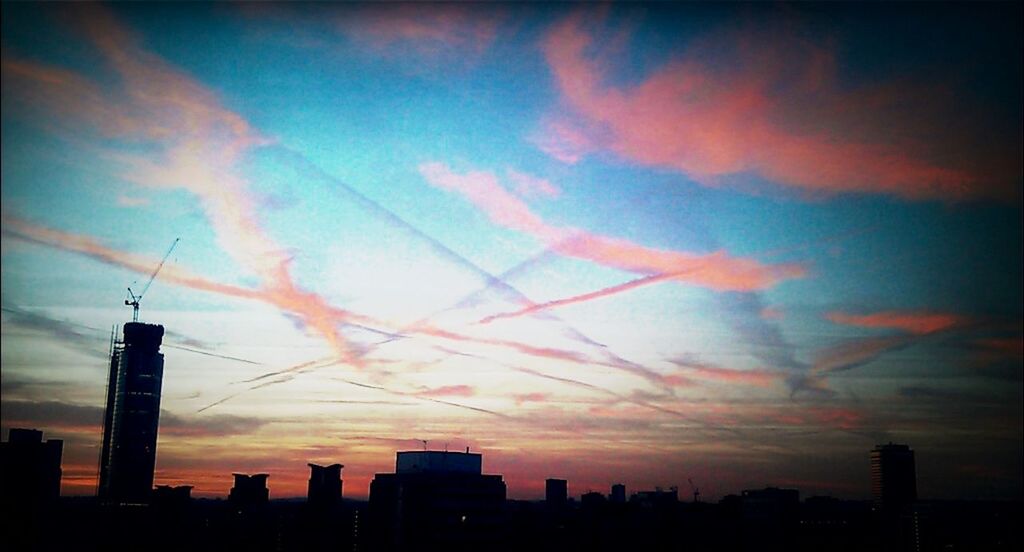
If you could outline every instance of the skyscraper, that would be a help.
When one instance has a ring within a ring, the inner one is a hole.
[[[914,453],[907,445],[889,443],[885,445],[877,445],[870,453],[871,479],[871,487],[874,507],[879,510],[896,513],[903,507],[915,501],[917,497],[916,488],[916,475]]]
[[[101,498],[109,502],[124,504],[147,503],[153,486],[163,369],[163,355],[159,351],[164,331],[163,326],[132,322],[124,324],[122,341],[115,342],[111,352],[101,458],[99,492]]]
[[[337,505],[341,501],[342,493],[342,486],[341,471],[344,466],[340,464],[333,464],[329,466],[322,466],[310,463],[308,465],[311,470],[308,486],[307,503],[316,506],[329,507]]]
[[[622,504],[626,502],[626,489],[624,484],[613,484],[611,488],[611,493],[609,498],[612,503]]]
[[[265,505],[269,500],[269,490],[267,486],[267,481],[269,474],[250,474],[233,473],[234,485],[231,489],[229,495],[229,502],[238,507],[251,507]]]
[[[550,507],[562,507],[566,505],[567,501],[567,480],[550,478],[545,481],[545,502]]]

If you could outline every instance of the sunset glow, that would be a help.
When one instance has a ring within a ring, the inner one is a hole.
[[[3,4],[2,275],[2,424],[65,440],[63,494],[92,495],[96,489],[111,328],[132,319],[124,291],[141,289],[175,238],[182,238],[142,301],[140,320],[167,328],[156,484],[193,485],[195,497],[226,497],[233,472],[269,473],[271,498],[305,496],[309,463],[343,463],[345,497],[365,498],[372,475],[393,469],[396,450],[428,448],[483,452],[484,473],[504,474],[510,498],[540,498],[546,477],[568,478],[571,495],[624,483],[629,490],[698,483],[707,500],[746,488],[793,485],[810,495],[868,496],[868,451],[879,442],[909,442],[916,452],[921,497],[1020,498],[1022,491],[1022,121],[1020,4],[874,6],[863,10],[847,5],[189,4]]]

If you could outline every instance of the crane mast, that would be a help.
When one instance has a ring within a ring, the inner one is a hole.
[[[146,284],[137,296],[129,286],[127,289],[128,297],[124,300],[124,305],[133,307],[133,322],[138,322],[140,304],[144,296],[160,271],[180,240],[180,237],[175,239],[166,253],[160,262],[152,272]]]

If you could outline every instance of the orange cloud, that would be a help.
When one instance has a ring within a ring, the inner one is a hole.
[[[806,270],[800,265],[766,265],[752,259],[733,257],[722,251],[709,254],[695,254],[649,248],[629,241],[593,234],[582,230],[552,226],[530,210],[528,206],[505,189],[494,174],[484,171],[475,171],[462,174],[455,173],[442,163],[434,162],[420,165],[419,170],[428,183],[443,190],[457,192],[487,215],[495,224],[531,235],[561,255],[592,261],[601,265],[649,275],[669,274],[671,279],[720,291],[750,291],[770,287],[783,280],[802,277]]]
[[[877,328],[896,329],[916,335],[924,335],[947,329],[967,321],[964,317],[952,314],[942,313],[887,311],[862,315],[856,315],[834,311],[826,314],[826,318],[834,323],[869,328]]]
[[[590,54],[598,40],[585,27],[589,22],[579,12],[555,25],[542,43],[543,52],[571,116],[548,117],[534,143],[557,158],[571,163],[589,151],[607,151],[639,164],[676,170],[708,186],[720,183],[725,176],[753,173],[782,185],[826,193],[859,192],[885,193],[913,199],[999,197],[1014,193],[1020,176],[1019,153],[998,160],[998,172],[953,165],[947,160],[964,158],[964,149],[956,156],[942,155],[951,145],[938,142],[956,140],[921,127],[917,119],[936,120],[942,117],[915,117],[909,112],[926,108],[916,99],[926,92],[930,101],[939,94],[934,90],[893,85],[872,90],[845,91],[838,86],[833,52],[805,41],[780,39],[777,32],[767,40],[758,40],[756,31],[696,39],[685,52],[635,85],[616,87],[605,83],[609,60]]]

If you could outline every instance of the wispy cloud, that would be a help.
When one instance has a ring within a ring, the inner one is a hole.
[[[782,37],[796,35],[759,29],[709,34],[691,41],[686,51],[674,57],[638,83],[620,87],[607,83],[612,59],[591,53],[604,37],[597,34],[603,19],[580,10],[553,26],[541,45],[568,114],[548,118],[534,139],[544,151],[571,163],[588,153],[606,150],[637,164],[673,169],[711,186],[732,175],[752,173],[782,185],[819,192],[878,192],[909,198],[938,198],[1013,197],[1020,174],[1019,159],[1007,154],[994,160],[980,142],[962,150],[996,165],[995,173],[981,170],[980,163],[956,165],[939,155],[946,142],[958,138],[945,129],[921,128],[911,114],[926,104],[912,101],[930,88],[926,84],[891,83],[848,91],[840,87],[835,49],[803,39]],[[931,86],[930,109],[942,92]],[[954,111],[953,101],[931,117]]]
[[[506,176],[520,196],[528,198],[537,197],[542,197],[552,199],[559,197],[561,194],[561,190],[547,179],[541,178],[510,168],[506,169]]]
[[[4,214],[4,235],[84,254],[107,263],[146,273],[158,261],[112,249],[101,244],[89,237],[54,230],[30,223],[12,215]],[[605,352],[606,361],[596,360],[581,352],[549,347],[541,347],[508,340],[472,336],[444,329],[424,323],[420,323],[413,327],[406,328],[408,332],[459,342],[470,342],[498,347],[535,357],[564,361],[582,365],[599,364],[623,370],[661,385],[672,384],[663,375]],[[267,302],[287,311],[293,303],[280,300],[276,294],[218,283],[176,267],[168,267],[160,276],[166,280],[195,289]],[[269,372],[250,380],[249,383],[271,377],[328,366],[345,359],[337,357],[331,357],[315,362],[303,363],[286,369]],[[346,320],[358,320],[387,327],[385,322],[330,306],[325,303],[326,313],[335,324],[341,324]],[[241,394],[240,392],[201,409],[205,410]]]
[[[459,384],[457,385],[448,385],[432,388],[425,388],[413,394],[422,397],[443,397],[447,396],[466,397],[470,397],[476,395],[476,389],[468,385]]]
[[[268,423],[265,419],[233,415],[184,416],[162,410],[160,418],[160,431],[162,435],[169,436],[194,437],[225,437],[235,435],[244,435],[257,431]]]
[[[816,353],[813,369],[813,373],[817,375],[845,371],[865,365],[875,360],[884,354],[900,350],[910,346],[918,340],[915,336],[890,336],[888,337],[873,337],[850,340],[839,345],[826,348]]]
[[[948,313],[893,311],[886,311],[867,314],[852,314],[836,311],[832,311],[825,314],[827,319],[837,324],[869,328],[895,329],[917,335],[923,335],[951,328],[955,325],[962,324],[968,321],[964,316]]]
[[[512,397],[517,406],[525,403],[534,402],[546,402],[550,397],[550,393],[533,392],[531,393],[513,394]]]
[[[289,253],[266,233],[258,214],[259,202],[237,164],[250,148],[272,142],[238,114],[224,107],[215,93],[191,77],[141,47],[136,37],[105,8],[91,6],[82,9],[75,22],[119,80],[119,86],[109,91],[72,72],[18,60],[4,59],[5,74],[13,77],[20,99],[41,109],[51,117],[65,117],[90,124],[99,132],[114,137],[145,142],[158,147],[158,155],[143,156],[122,151],[108,154],[126,180],[146,188],[187,190],[199,201],[222,249],[246,270],[260,277],[261,292],[233,290],[226,286],[214,286],[218,292],[234,291],[238,296],[259,296],[295,315],[308,327],[321,335],[342,358],[352,357],[348,342],[337,328],[345,314],[329,306],[321,296],[303,289],[292,276]],[[107,253],[88,240],[77,240],[78,249],[100,255]],[[59,236],[51,234],[47,242],[67,241],[68,235]]]
[[[17,307],[5,305],[1,308],[8,316],[10,322],[21,327],[41,331],[57,339],[63,344],[72,346],[94,358],[106,360],[109,353],[107,349],[109,342],[93,332],[82,332],[76,325]]]
[[[725,368],[697,361],[691,358],[684,357],[670,361],[683,369],[685,374],[699,379],[763,387],[768,387],[784,378],[785,374],[778,372],[760,369],[749,369],[751,370]]]
[[[143,274],[148,274],[158,263],[159,259],[138,255],[108,247],[90,236],[54,229],[34,223],[10,213],[4,212],[2,218],[4,235],[29,242],[78,253],[112,265],[119,266]],[[254,299],[261,295],[258,291],[231,285],[218,283],[173,265],[166,265],[159,276],[163,280],[194,289],[235,297]]]
[[[649,248],[626,240],[594,234],[578,229],[550,225],[520,200],[505,189],[494,174],[486,171],[474,171],[462,174],[453,171],[442,162],[420,164],[419,170],[428,183],[443,190],[457,193],[485,213],[495,224],[528,234],[564,256],[588,260],[601,265],[649,275],[672,274],[670,279],[718,290],[749,290],[770,287],[783,280],[802,277],[806,270],[800,265],[766,265],[753,259],[731,256],[722,251],[709,254],[698,254]]]
[[[414,54],[429,57],[461,58],[468,55],[478,56],[491,46],[497,35],[503,14],[499,8],[459,3],[441,4],[396,3],[349,6],[334,11],[333,24],[351,39],[384,55]]]

